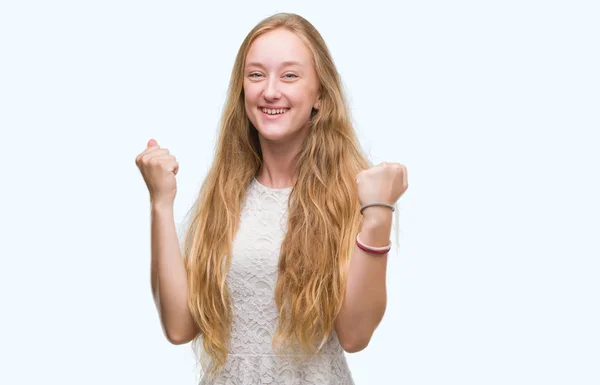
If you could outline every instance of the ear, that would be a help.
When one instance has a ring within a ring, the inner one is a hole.
[[[319,110],[319,109],[321,105],[321,100],[319,96],[316,101],[313,106],[313,107],[315,110]]]

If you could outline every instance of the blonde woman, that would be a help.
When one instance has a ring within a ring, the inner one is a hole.
[[[193,207],[181,253],[173,213],[178,165],[174,156],[152,139],[136,160],[151,196],[151,288],[165,335],[174,345],[192,341],[205,373],[200,384],[354,384],[343,352],[358,352],[367,346],[386,309],[386,268],[395,203],[408,187],[406,167],[396,163],[370,164],[361,151],[347,110],[338,73],[323,38],[309,22],[295,14],[278,14],[261,21],[243,41],[234,64],[214,160]]]

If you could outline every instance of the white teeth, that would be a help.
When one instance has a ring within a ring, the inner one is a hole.
[[[261,109],[264,113],[272,115],[281,114],[285,113],[288,110],[286,109],[271,109],[263,108]]]

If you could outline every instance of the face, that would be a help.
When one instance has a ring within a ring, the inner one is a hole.
[[[280,141],[305,135],[308,128],[308,121],[313,108],[318,108],[318,92],[319,84],[314,66],[312,53],[303,41],[294,33],[285,29],[277,29],[260,36],[251,44],[246,59],[244,71],[244,81],[245,107],[250,120],[263,139],[274,141]]]

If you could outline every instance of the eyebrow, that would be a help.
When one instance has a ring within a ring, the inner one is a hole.
[[[300,62],[296,61],[286,61],[280,64],[285,67],[290,66],[296,66],[303,67],[303,66]],[[250,67],[254,66],[259,67],[263,67],[262,63],[258,62],[249,62],[247,63],[246,63],[245,67]]]

